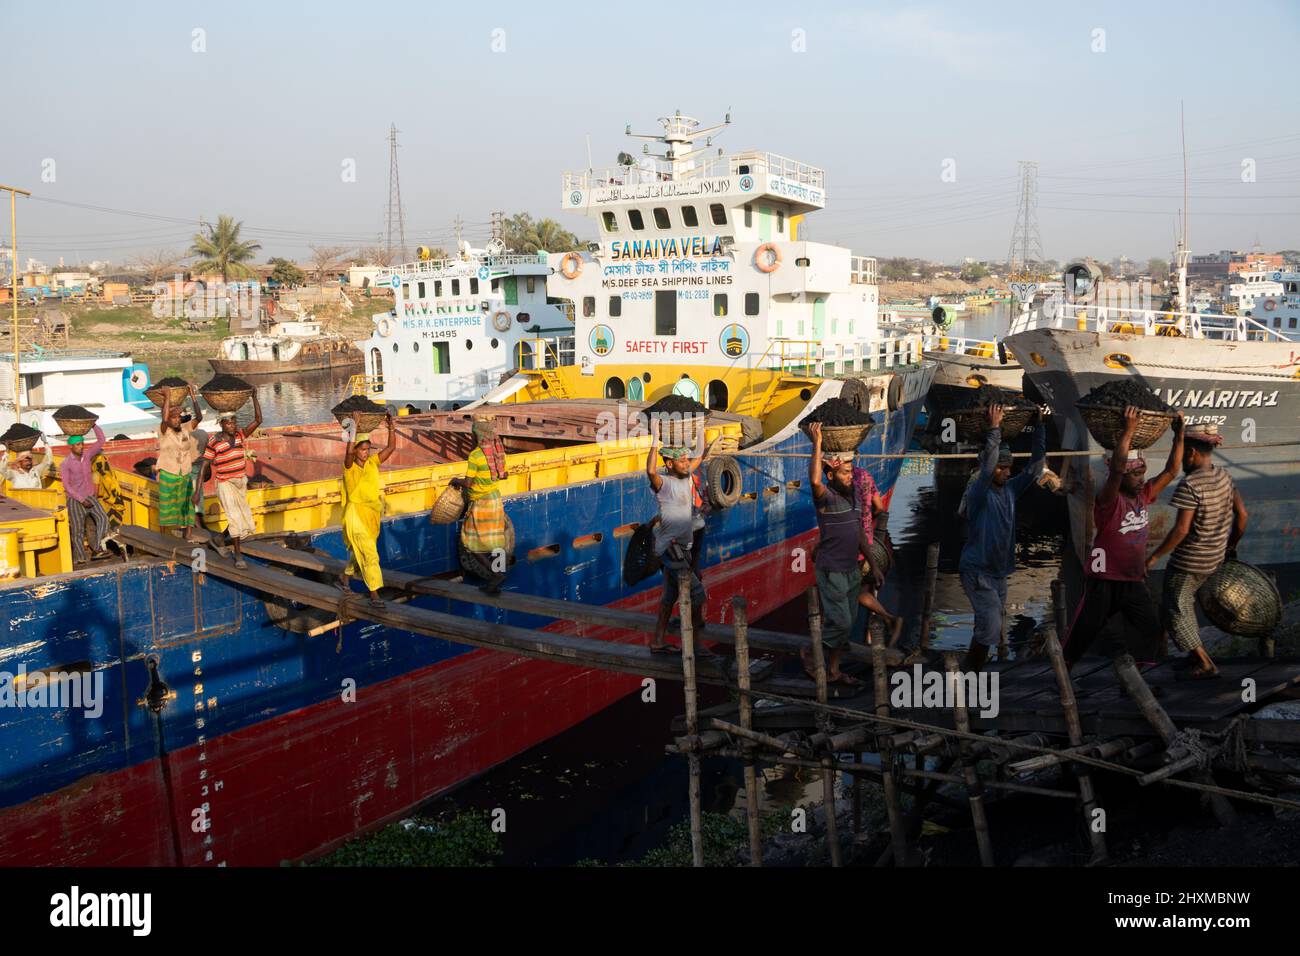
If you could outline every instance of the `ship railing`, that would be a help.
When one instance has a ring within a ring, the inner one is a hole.
[[[817,189],[824,189],[825,170],[778,154],[759,151],[698,160],[674,173],[662,168],[644,168],[638,165],[595,168],[564,172],[563,177],[564,192],[675,181],[753,174],[762,172]]]
[[[385,278],[427,275],[456,269],[465,270],[464,275],[471,276],[479,267],[502,268],[514,266],[537,265],[546,263],[546,253],[539,252],[532,254],[515,254],[472,256],[467,258],[453,257],[415,261],[392,266],[381,272],[379,276],[379,284],[382,285]]]
[[[536,337],[521,340],[516,343],[514,351],[515,367],[521,371],[537,372],[575,364],[576,340],[570,336]]]
[[[994,358],[997,353],[998,340],[987,340],[937,334],[930,334],[923,337],[923,349],[929,352],[944,352],[956,355],[984,358]]]
[[[1291,341],[1281,329],[1272,329],[1249,316],[1172,310],[1138,309],[1124,307],[1066,304],[1047,310],[1040,308],[1021,312],[1011,323],[1010,333],[1045,328],[1069,329],[1107,333],[1150,335],[1231,341]]]
[[[384,380],[383,375],[368,375],[359,373],[350,376],[348,387],[349,395],[362,395],[370,397],[383,395],[384,389]]]
[[[878,371],[919,364],[924,350],[923,337],[915,332],[847,343],[825,345],[816,340],[773,338],[755,366],[792,373],[828,377]]]

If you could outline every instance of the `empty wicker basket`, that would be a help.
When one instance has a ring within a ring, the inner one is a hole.
[[[1075,405],[1093,438],[1106,449],[1113,449],[1121,436],[1125,427],[1124,408],[1113,406],[1092,404],[1080,401]],[[1155,444],[1170,426],[1175,416],[1174,412],[1141,410],[1138,425],[1132,440],[1131,447],[1136,450],[1145,449]]]
[[[434,524],[451,524],[459,520],[466,510],[466,502],[463,490],[453,485],[449,485],[439,496],[430,512],[430,522]]]
[[[1247,637],[1263,637],[1272,632],[1281,622],[1283,610],[1280,593],[1271,578],[1254,566],[1235,560],[1226,560],[1216,572],[1207,579],[1198,592],[1199,603],[1208,618],[1219,628],[1229,633]]]

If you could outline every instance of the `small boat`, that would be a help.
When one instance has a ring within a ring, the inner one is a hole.
[[[70,404],[81,405],[96,414],[100,426],[108,437],[141,438],[155,436],[159,422],[158,412],[143,393],[150,385],[148,365],[136,362],[128,353],[93,349],[40,349],[21,355],[19,371],[21,404],[20,414],[15,416],[12,353],[8,352],[8,359],[0,364],[0,432],[18,420],[52,438],[61,432],[51,416],[58,408]]]
[[[257,329],[252,333],[229,336],[220,343],[218,356],[208,361],[215,373],[236,375],[241,377],[337,369],[358,368],[364,365],[364,356],[344,335],[324,332],[321,322],[307,316],[272,322],[264,313]]]

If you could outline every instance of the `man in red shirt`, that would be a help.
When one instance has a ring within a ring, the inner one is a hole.
[[[1183,420],[1180,412],[1173,422],[1174,441],[1164,470],[1152,480],[1145,480],[1146,464],[1141,455],[1130,456],[1131,442],[1139,421],[1140,410],[1132,406],[1125,409],[1125,428],[1110,458],[1108,479],[1094,500],[1095,537],[1085,563],[1085,590],[1063,644],[1066,663],[1071,667],[1081,658],[1092,642],[1117,617],[1124,628],[1126,649],[1138,660],[1152,660],[1161,626],[1159,611],[1145,583],[1148,522],[1147,507],[1178,474],[1183,454]]]
[[[247,499],[247,469],[245,449],[246,435],[255,433],[262,423],[262,414],[256,392],[252,392],[254,418],[247,430],[239,429],[234,412],[223,413],[219,418],[220,432],[208,442],[204,455],[203,483],[214,476],[219,500],[226,513],[228,525],[226,533],[233,545],[236,567],[242,569],[246,567],[241,551],[241,540],[255,532],[255,525]]]

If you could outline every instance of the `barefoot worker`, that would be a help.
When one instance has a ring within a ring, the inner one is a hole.
[[[663,567],[664,583],[651,652],[658,654],[677,654],[681,649],[665,642],[668,624],[679,597],[679,572],[688,570],[693,627],[697,635],[704,628],[707,597],[693,553],[696,532],[704,527],[703,501],[692,478],[705,456],[692,457],[686,447],[660,447],[660,419],[651,417],[651,440],[645,466],[647,478],[657,501],[659,510],[657,521],[653,529],[654,549]],[[661,458],[664,465],[663,472],[657,467]],[[700,653],[709,653],[700,647]]]
[[[1015,568],[1016,501],[1037,480],[1045,465],[1046,435],[1040,412],[1035,429],[1030,463],[1017,475],[1011,478],[1012,452],[1002,441],[1001,431],[1004,409],[1000,404],[990,404],[987,411],[989,424],[976,478],[966,491],[965,504],[969,535],[960,555],[959,568],[962,587],[971,603],[974,615],[972,640],[964,663],[965,670],[978,671],[987,659],[990,648],[998,645],[1002,638],[1008,577]]]
[[[823,614],[822,637],[824,646],[829,649],[827,676],[830,681],[848,685],[860,685],[859,679],[841,672],[840,661],[852,633],[855,615],[861,602],[863,577],[859,562],[860,554],[866,557],[874,583],[878,589],[883,578],[874,561],[853,486],[852,453],[833,453],[823,459],[821,422],[813,422],[808,426],[813,445],[809,469],[810,482],[820,534],[814,557],[816,582]],[[815,677],[810,649],[802,652],[805,671]],[[885,617],[897,628],[895,620],[885,612]]]
[[[173,528],[183,528],[186,541],[194,540],[196,506],[198,497],[193,478],[193,468],[197,453],[194,432],[202,418],[194,386],[189,385],[189,395],[194,413],[188,421],[182,421],[182,405],[172,403],[170,391],[165,392],[159,433],[159,451],[156,465],[159,499],[159,529],[165,535]]]
[[[477,415],[473,419],[471,429],[477,445],[467,458],[466,477],[453,479],[452,484],[464,490],[468,498],[468,508],[460,529],[460,542],[467,558],[465,570],[482,580],[481,589],[489,594],[497,594],[508,574],[507,521],[498,483],[506,477],[505,450],[501,440],[496,434],[493,416]]]
[[[104,539],[109,533],[109,520],[96,494],[92,462],[104,447],[105,437],[101,427],[94,425],[95,442],[87,448],[83,436],[71,436],[67,439],[69,454],[60,464],[60,475],[67,499],[69,531],[74,564],[81,564],[93,557],[97,558],[104,555]],[[87,553],[85,542],[86,521],[88,517],[93,524],[91,555]]]
[[[1183,454],[1182,416],[1179,412],[1173,423],[1174,441],[1164,470],[1152,480],[1146,480],[1146,462],[1140,454],[1130,454],[1131,443],[1140,420],[1140,410],[1132,405],[1125,410],[1125,426],[1111,456],[1107,481],[1095,498],[1093,513],[1096,532],[1084,569],[1084,592],[1062,645],[1068,667],[1073,667],[1100,633],[1114,620],[1123,630],[1125,648],[1137,661],[1152,660],[1161,626],[1158,610],[1146,584],[1146,554],[1149,520],[1147,507],[1178,474]]]
[[[1163,582],[1162,610],[1167,630],[1179,648],[1191,656],[1195,663],[1179,677],[1187,679],[1210,679],[1218,676],[1218,669],[1201,643],[1194,605],[1195,593],[1235,549],[1246,528],[1248,515],[1242,500],[1226,470],[1213,463],[1213,451],[1222,441],[1216,425],[1196,424],[1184,428],[1183,477],[1169,503],[1178,511],[1174,526],[1145,564],[1149,572],[1160,558],[1172,551]]]
[[[256,392],[252,393],[254,417],[246,431],[238,427],[235,412],[224,412],[219,417],[220,432],[208,441],[203,457],[204,463],[202,483],[214,476],[219,503],[226,514],[228,523],[226,534],[233,547],[236,567],[242,569],[246,567],[241,550],[241,540],[255,532],[255,525],[247,499],[247,460],[245,448],[246,435],[256,432],[262,423],[262,414]]]
[[[869,469],[853,464],[852,469],[852,482],[857,506],[860,512],[867,547],[871,549],[875,539],[875,521],[886,509]],[[863,574],[858,602],[860,607],[880,617],[890,634],[890,647],[897,641],[904,622],[901,616],[895,616],[886,610],[877,597],[877,592],[883,581],[883,571],[878,584],[871,560],[872,556],[869,552],[861,557],[868,562],[868,569]],[[871,643],[869,616],[863,623],[866,643]]]
[[[390,407],[387,417],[388,441],[386,447],[375,454],[368,434],[360,434],[348,444],[343,475],[343,511],[342,531],[350,559],[346,569],[339,574],[338,585],[345,591],[350,591],[350,575],[360,574],[369,592],[371,606],[383,605],[378,593],[384,582],[377,551],[377,541],[381,530],[382,490],[379,465],[387,460],[396,449],[397,438]]]

